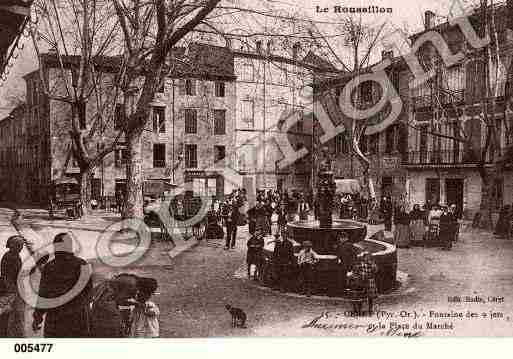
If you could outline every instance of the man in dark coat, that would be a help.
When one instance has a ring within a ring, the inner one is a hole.
[[[338,270],[339,280],[338,279],[339,286],[339,292],[343,293],[344,289],[346,288],[347,274],[350,271],[356,260],[357,256],[361,251],[351,242],[347,233],[343,231],[339,236],[339,240],[337,244],[336,243],[335,254],[336,254],[339,267],[338,266],[339,272]]]
[[[45,316],[44,331],[44,337],[57,338],[69,337],[76,338],[89,336],[88,309],[88,302],[92,287],[91,275],[92,271],[86,261],[75,256],[73,252],[73,239],[69,233],[61,233],[56,235],[53,242],[55,249],[55,258],[44,266],[41,276],[38,304],[33,315],[33,331],[39,330]],[[47,300],[54,298],[48,301],[47,305],[43,305]]]
[[[292,242],[288,241],[286,234],[284,237],[280,236],[280,232],[275,235],[276,239],[273,254],[274,279],[274,288],[284,291],[287,289],[289,275],[291,267],[295,261]]]
[[[237,227],[239,219],[239,209],[234,200],[227,204],[227,210],[224,217],[226,226],[226,242],[225,249],[232,249],[235,247],[237,231]]]
[[[384,219],[385,231],[391,231],[392,225],[393,208],[393,204],[389,197],[385,196],[382,200],[381,205],[381,211],[383,214]]]
[[[445,206],[440,217],[440,222],[439,229],[440,227],[439,235],[440,241],[443,249],[448,250],[452,249],[452,243],[456,234],[457,224],[457,220],[454,214],[450,211]]]

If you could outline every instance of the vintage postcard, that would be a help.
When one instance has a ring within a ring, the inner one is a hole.
[[[32,339],[14,343],[13,352],[49,352],[59,342],[40,338],[393,337],[500,337],[513,335],[513,78],[513,1],[413,0],[339,1],[207,0],[1,0],[0,15],[0,337]]]

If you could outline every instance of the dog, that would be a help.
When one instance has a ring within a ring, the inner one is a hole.
[[[232,322],[232,327],[235,328],[246,328],[246,321],[247,317],[245,312],[241,309],[240,308],[232,307],[231,305],[227,304],[225,307],[229,312],[231,316]]]

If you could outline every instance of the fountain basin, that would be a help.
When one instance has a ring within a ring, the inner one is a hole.
[[[305,240],[311,241],[313,250],[319,255],[319,261],[316,267],[316,276],[314,293],[321,294],[339,293],[338,265],[335,253],[335,247],[340,232],[344,231],[348,233],[351,242],[369,252],[379,268],[376,277],[376,283],[379,293],[387,292],[395,287],[396,283],[397,261],[397,251],[395,246],[388,243],[366,238],[368,228],[363,224],[355,221],[345,220],[334,220],[331,228],[321,228],[318,221],[296,221],[288,224],[288,235],[293,244],[294,254],[296,258]],[[272,256],[274,249],[273,236],[267,236],[264,241],[264,262],[265,268],[264,283],[272,285]],[[291,273],[292,281],[298,274],[297,269]]]

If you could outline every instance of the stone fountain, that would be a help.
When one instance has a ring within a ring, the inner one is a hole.
[[[335,254],[335,246],[341,232],[346,232],[349,236],[350,241],[365,250],[370,252],[378,267],[377,281],[378,291],[383,293],[390,290],[396,285],[397,255],[395,246],[387,243],[367,238],[367,226],[359,221],[333,219],[332,215],[336,188],[331,161],[327,149],[323,149],[323,159],[319,165],[317,191],[318,215],[319,220],[311,221],[295,221],[288,224],[288,235],[294,244],[294,250],[296,254],[300,251],[302,243],[307,240],[311,241],[313,250],[320,255],[320,260],[316,267],[317,279],[316,293],[321,294],[329,294],[337,285],[337,258]],[[264,247],[264,256],[270,260],[274,247],[274,242]]]

